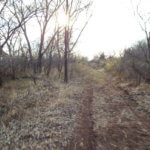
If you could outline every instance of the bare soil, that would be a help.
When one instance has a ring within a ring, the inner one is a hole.
[[[137,109],[138,107],[138,103],[132,97],[128,92],[121,89],[115,84],[114,83],[111,78],[108,77],[107,74],[100,75],[100,76],[103,80],[104,78],[104,82],[101,82],[101,86],[95,88],[94,94],[93,109],[94,113],[93,113],[95,128],[94,126],[94,130],[97,135],[97,149],[104,150],[150,150],[150,119],[148,115],[148,114],[142,112]]]
[[[66,150],[95,150],[96,148],[96,136],[93,129],[94,125],[93,118],[92,110],[93,94],[93,87],[91,83],[88,81],[92,81],[89,79],[84,86],[84,91],[83,89],[82,97],[80,100],[79,105],[79,109],[77,113],[77,120],[76,118],[77,125],[75,129],[74,130],[73,134],[73,138],[67,146]]]

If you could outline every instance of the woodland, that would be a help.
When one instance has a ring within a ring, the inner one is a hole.
[[[119,56],[113,55],[106,55],[105,51],[101,51],[92,59],[80,55],[75,52],[76,48],[84,31],[88,25],[92,17],[94,0],[0,0],[0,149],[3,150],[93,150],[150,150],[150,28],[150,13],[145,14],[141,6],[142,0],[133,8],[133,12],[138,24],[145,35],[145,39],[139,41],[125,49]]]

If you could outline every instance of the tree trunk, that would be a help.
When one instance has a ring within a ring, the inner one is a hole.
[[[41,73],[42,71],[42,56],[43,55],[39,54],[37,65],[38,68],[38,72]]]
[[[1,76],[2,76],[1,73],[0,74],[0,87],[2,87],[3,83],[2,77]]]
[[[49,76],[51,70],[52,62],[52,52],[50,52],[49,61],[48,67],[47,70],[47,76]]]
[[[57,39],[57,46],[58,58],[58,62],[57,66],[59,77],[60,80],[62,68],[61,56],[59,44],[59,28],[58,26]]]
[[[148,36],[147,41],[149,53],[148,58],[150,63],[150,32],[149,34],[149,38]]]
[[[68,83],[68,32],[65,28],[65,47],[64,60],[64,82],[67,83]]]
[[[0,69],[0,87],[1,87],[3,83],[2,78],[2,74]],[[1,61],[2,53],[2,51],[3,47],[1,45],[0,48],[0,61]],[[1,63],[1,62],[0,62],[0,63]]]
[[[13,64],[12,64],[11,68],[12,72],[11,70],[12,74],[11,76],[12,80],[14,80],[16,79],[16,72]]]
[[[25,24],[23,28],[23,26],[21,27],[24,33],[25,38],[28,46],[28,50],[30,58],[29,64],[31,69],[35,72],[34,70],[33,61],[32,51],[30,41],[27,34],[26,26]]]
[[[65,29],[65,45],[64,60],[64,82],[67,83],[68,83],[68,56],[69,42],[68,31],[69,33],[68,29],[69,31],[68,26],[66,26]],[[68,15],[68,6],[69,8],[68,4],[68,0],[66,0],[66,15]]]

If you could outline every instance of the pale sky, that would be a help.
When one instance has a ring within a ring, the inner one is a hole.
[[[136,43],[136,42],[145,38],[145,34],[144,33],[141,29],[133,13],[132,5],[131,4],[131,0],[101,0],[95,0],[93,16],[83,34],[81,38],[77,47],[77,50],[78,48],[80,54],[86,56],[91,59],[92,57],[100,52],[104,51],[107,55],[114,54],[114,53],[119,54],[123,49],[128,47]],[[149,4],[148,6],[150,6],[150,0],[146,0],[147,4]],[[133,1],[135,2],[137,0],[132,0]]]
[[[136,43],[137,41],[142,40],[145,38],[145,34],[141,29],[136,18],[135,17],[133,11],[133,6],[137,6],[136,5],[140,0],[92,0],[94,1],[94,3],[92,7],[93,11],[93,15],[88,25],[84,31],[75,49],[75,52],[79,53],[80,55],[85,56],[91,59],[97,54],[103,52],[107,55],[114,55],[114,54],[118,55],[126,48]],[[31,39],[36,39],[37,35],[39,35],[37,24],[36,25],[34,21],[31,29],[27,32],[32,34]],[[141,6],[142,6],[142,10],[148,10],[149,12],[150,0],[141,0],[143,2]],[[83,24],[84,26],[84,20],[79,20],[79,26]],[[60,23],[64,21],[64,17],[60,16]],[[131,1],[132,1],[134,5],[131,4]]]

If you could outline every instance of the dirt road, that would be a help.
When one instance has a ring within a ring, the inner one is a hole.
[[[75,138],[71,141],[71,145],[67,149],[74,150],[150,150],[150,118],[145,114],[137,110],[137,104],[128,93],[111,82],[111,78],[106,78],[106,73],[101,76],[101,82],[99,83],[95,82],[92,78],[88,78],[83,91],[82,98],[80,101],[80,108],[78,112],[77,122],[78,124],[77,128],[74,131]]]
[[[73,134],[73,138],[70,142],[67,147],[68,150],[95,150],[96,148],[96,136],[94,132],[94,126],[92,110],[93,96],[93,85],[89,81],[91,80],[87,81],[85,85],[83,90],[82,97],[80,100],[79,105],[79,109],[77,113],[77,120],[76,118],[77,125],[75,129],[74,130]]]
[[[14,120],[10,122],[8,126],[1,127],[0,134],[0,149],[4,150],[9,149],[13,150],[18,149],[58,150],[150,150],[150,118],[145,114],[137,110],[137,103],[133,100],[129,94],[112,82],[112,78],[108,77],[106,73],[98,73],[98,80],[93,76],[89,76],[83,81],[78,81],[72,82],[67,85],[62,84],[56,86],[57,88],[53,91],[49,90],[49,86],[45,86],[41,83],[40,91],[40,95],[37,88],[37,94],[36,96],[38,104],[34,111],[33,111],[22,120],[18,121]]]

